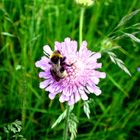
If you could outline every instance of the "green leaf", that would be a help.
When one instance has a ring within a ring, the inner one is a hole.
[[[7,32],[1,32],[1,35],[12,37],[14,37],[16,36]]]
[[[131,76],[131,74],[127,68],[125,67],[124,63],[121,59],[117,58],[116,54],[112,52],[107,52],[112,62],[117,65],[126,73],[130,76]]]
[[[69,130],[71,134],[70,140],[74,140],[76,136],[77,132],[77,125],[79,121],[78,120],[75,114],[73,113],[71,113],[69,118],[68,125]]]
[[[117,28],[124,25],[125,23],[126,25],[126,21],[127,22],[131,19],[137,14],[140,12],[140,9],[138,9],[134,11],[127,15],[123,17],[119,23],[116,28]]]
[[[90,118],[90,110],[89,103],[90,102],[86,101],[85,100],[83,108],[86,115],[89,120]]]
[[[66,116],[67,108],[58,118],[52,126],[51,128],[53,128],[63,120]],[[73,110],[74,106],[70,106],[70,112]]]
[[[133,35],[134,34],[124,33],[125,35],[129,37],[134,41],[138,43],[140,43],[140,39]]]
[[[7,127],[4,127],[4,131],[5,133],[9,133],[9,129],[8,131]]]
[[[65,110],[58,118],[52,126],[51,128],[53,128],[63,120],[66,116],[66,114],[67,110]]]
[[[111,82],[122,92],[128,97],[129,97],[128,93],[121,87],[121,84],[120,86],[116,80],[115,82],[115,80],[111,75],[107,73],[107,75]]]

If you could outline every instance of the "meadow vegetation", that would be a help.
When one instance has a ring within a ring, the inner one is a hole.
[[[51,101],[49,100],[47,92],[39,88],[39,82],[41,81],[38,77],[38,73],[40,70],[35,67],[35,63],[43,55],[42,46],[48,43],[53,49],[55,41],[63,41],[66,36],[78,41],[79,37],[79,14],[80,8],[74,1],[70,0],[0,0],[0,139],[4,140],[15,139],[40,140],[61,140],[63,135],[64,123],[63,121],[53,129],[50,129],[52,125],[65,108],[65,104],[61,104],[58,99],[58,97]],[[140,65],[140,0],[96,0],[95,5],[86,9],[84,17],[83,35],[83,39],[88,42],[88,48],[94,51],[99,51],[102,53],[102,57],[99,61],[104,65],[101,71],[105,71],[107,75],[106,79],[101,80],[99,85],[102,89],[102,93],[99,97],[92,94],[89,95],[94,101],[90,107],[91,111],[89,120],[85,115],[83,109],[76,104],[73,111],[78,117],[79,122],[78,125],[77,140],[140,140],[140,134],[140,71],[137,70]]]

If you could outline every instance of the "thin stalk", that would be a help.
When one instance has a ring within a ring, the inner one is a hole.
[[[68,124],[70,112],[70,108],[67,104],[67,108],[66,117],[65,124],[64,133],[63,140],[67,140],[68,138]]]
[[[22,89],[23,87],[22,91],[23,89],[22,98],[22,117],[21,115],[22,119],[21,117],[22,121],[23,126],[25,124],[26,112],[26,100],[27,96],[26,98],[27,88],[27,87],[26,83],[27,85],[26,81],[25,70],[23,70],[23,82]]]
[[[79,26],[79,47],[81,45],[83,38],[83,32],[82,34],[83,28],[83,24],[84,16],[85,8],[82,7],[80,13]]]
[[[79,49],[82,42],[83,38],[83,29],[84,17],[85,9],[86,8],[82,7],[80,13],[79,26]],[[80,115],[81,102],[79,102],[78,105],[77,113],[77,117],[81,116]]]

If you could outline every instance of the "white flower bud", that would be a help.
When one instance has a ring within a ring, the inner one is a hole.
[[[93,5],[95,1],[96,0],[75,0],[77,4],[85,6],[88,6],[86,7]]]

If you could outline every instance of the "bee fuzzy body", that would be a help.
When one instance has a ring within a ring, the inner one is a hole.
[[[52,66],[50,70],[50,72],[52,76],[57,82],[66,77],[67,75],[66,66],[68,66],[65,61],[66,59],[66,57],[63,57],[60,52],[61,51],[56,50],[56,52],[55,50],[51,56],[50,55],[50,60],[49,64]]]

